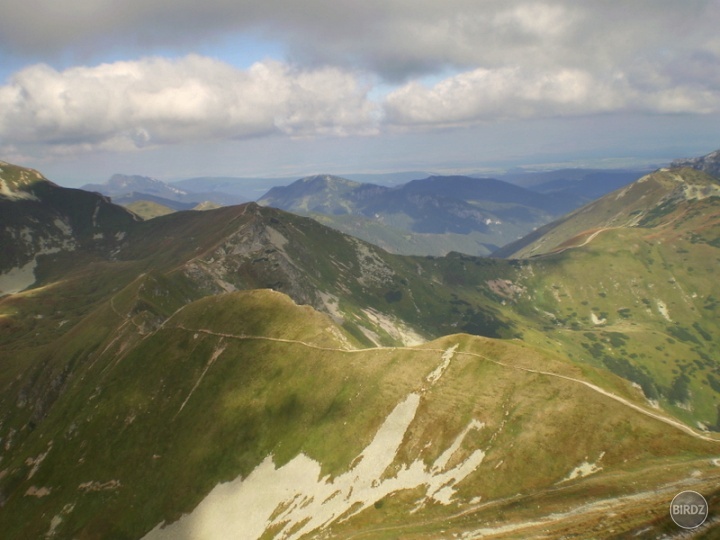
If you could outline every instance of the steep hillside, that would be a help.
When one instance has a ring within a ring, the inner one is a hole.
[[[679,205],[685,202],[720,196],[720,182],[716,179],[696,170],[686,169],[663,169],[643,177],[636,182],[603,197],[579,209],[556,221],[538,229],[524,238],[512,243],[493,253],[494,257],[515,258],[523,258],[550,253],[580,244],[599,231],[614,228],[640,227],[657,224],[656,218],[669,213]]]
[[[252,203],[201,212],[179,212],[143,221],[98,195],[55,187],[37,173],[3,164],[2,231],[33,227],[33,234],[10,233],[1,238],[3,252],[23,254],[36,262],[31,282],[0,298],[0,528],[10,538],[228,538],[228,529],[249,538],[381,538],[580,537],[659,535],[678,531],[666,519],[669,500],[684,488],[704,492],[720,512],[720,373],[717,264],[720,260],[720,201],[715,180],[695,170],[662,171],[614,194],[578,219],[605,224],[539,256],[517,260],[488,259],[452,253],[444,257],[396,256],[307,218]],[[36,238],[49,243],[53,252],[42,254]],[[0,270],[0,281],[13,275],[13,268]]]
[[[381,538],[385,532],[410,538],[454,534],[474,538],[491,531],[570,530],[598,535],[651,528],[653,516],[665,514],[667,501],[681,485],[706,492],[720,480],[720,469],[708,459],[720,450],[720,445],[637,403],[629,387],[612,394],[587,381],[599,375],[558,358],[512,343],[455,334],[415,348],[356,349],[357,343],[328,317],[272,291],[231,292],[191,302],[153,329],[137,307],[172,297],[173,284],[149,277],[116,292],[105,305],[81,322],[33,367],[36,381],[13,382],[4,397],[0,527],[11,538],[226,538],[231,530],[246,538],[315,536],[323,529],[330,537],[345,538],[357,533]],[[53,380],[64,389],[45,417],[26,420],[40,398],[27,387],[49,377],[49,364],[61,371]],[[623,512],[623,520],[609,520],[593,507]]]
[[[59,187],[46,179],[39,172],[0,162],[0,243],[2,250],[0,261],[0,295],[17,292],[34,284],[41,273],[58,276],[64,271],[49,262],[54,255],[72,253],[79,259],[96,256],[105,257],[113,251],[136,222],[137,217],[127,210],[112,204],[107,198],[97,194]]]
[[[271,206],[312,217],[329,226],[361,238],[395,253],[426,255],[444,255],[451,251],[457,251],[483,255],[543,224],[576,206],[573,201],[562,196],[539,194],[498,180],[453,176],[434,176],[392,188],[355,182],[338,177],[325,175],[304,178],[288,186],[273,188],[258,201],[261,205]]]

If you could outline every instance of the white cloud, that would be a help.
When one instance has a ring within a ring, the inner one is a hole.
[[[680,113],[703,114],[720,112],[720,90],[692,84],[677,84],[663,77],[647,77],[633,82],[623,73],[615,72],[601,78],[583,70],[563,68],[549,71],[525,70],[505,67],[497,69],[480,68],[452,76],[430,87],[412,81],[389,94],[384,104],[388,123],[397,126],[458,126],[514,118],[545,118],[621,112],[639,113]]]
[[[0,61],[8,57],[14,66],[29,58],[62,65],[114,58],[133,58],[153,52],[159,56],[62,70],[38,63],[15,73],[0,90],[0,149],[12,145],[20,152],[61,155],[100,149],[117,150],[190,142],[250,138],[278,134],[295,137],[375,133],[389,127],[463,126],[504,119],[551,118],[610,113],[708,114],[720,111],[720,3],[716,0],[627,0],[623,2],[579,2],[575,0],[328,0],[67,0],[59,4],[56,0],[0,1]],[[243,54],[270,41],[276,54],[287,54],[283,61],[264,60],[245,70],[193,53],[171,61],[159,55],[215,50],[208,42],[223,43],[225,54],[237,33],[244,35]],[[428,87],[420,82],[444,73],[456,74]]]
[[[403,0],[263,0],[126,0],[117,3],[110,0],[30,0],[23,2],[0,0],[0,50],[10,54],[47,55],[57,51],[70,51],[80,57],[91,57],[96,51],[165,49],[192,50],[197,44],[236,32],[253,32],[283,45],[294,61],[357,67],[378,72],[391,81],[449,67],[457,69],[496,68],[507,65],[550,69],[559,67],[592,70],[629,65],[638,60],[657,59],[663,63],[705,50],[720,55],[717,29],[720,24],[720,6],[716,0],[626,0],[622,2],[579,2],[575,0]]]
[[[213,59],[193,55],[177,60],[154,58],[100,65],[96,67],[77,67],[59,72],[45,65],[34,65],[15,74],[5,86],[0,87],[0,141],[6,144],[41,143],[54,146],[56,150],[100,148],[122,149],[197,140],[255,137],[278,132],[293,136],[336,135],[372,132],[375,128],[375,108],[365,96],[368,90],[353,73],[330,67],[302,70],[277,62],[256,63],[249,70],[240,70]]]

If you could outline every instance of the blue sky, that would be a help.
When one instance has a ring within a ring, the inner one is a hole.
[[[420,170],[438,172],[489,171],[516,166],[616,166],[660,163],[678,157],[703,154],[720,147],[720,4],[717,0],[594,2],[511,0],[333,0],[206,0],[203,4],[186,0],[85,0],[14,2],[0,0],[0,159],[36,168],[65,186],[104,180],[116,172],[172,179],[195,176],[301,176],[305,174]]]

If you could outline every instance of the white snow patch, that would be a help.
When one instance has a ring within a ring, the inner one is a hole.
[[[578,466],[569,473],[570,474],[558,483],[560,483],[569,481],[578,478],[582,478],[600,471],[603,469],[596,463],[589,463],[587,460]],[[602,459],[605,453],[603,451],[598,458],[598,463]]]
[[[656,300],[657,308],[659,312],[667,321],[672,322],[669,313],[667,306],[664,302],[660,300]]]
[[[376,434],[373,440],[354,461],[353,467],[347,472],[335,478],[321,477],[321,465],[302,453],[282,467],[276,468],[270,455],[246,478],[219,485],[190,513],[171,525],[159,525],[145,536],[146,540],[172,539],[187,536],[212,540],[240,536],[245,539],[258,539],[268,528],[273,528],[275,536],[287,539],[296,539],[323,528],[335,521],[346,519],[362,511],[393,492],[427,485],[426,497],[422,500],[432,499],[442,504],[450,504],[456,485],[479,466],[486,454],[478,449],[454,468],[447,469],[447,464],[470,429],[479,429],[484,425],[474,420],[458,437],[448,450],[428,469],[421,459],[401,467],[394,477],[383,477],[394,460],[420,403],[420,396],[413,393],[395,407]]]
[[[426,377],[426,379],[431,385],[435,383],[442,376],[444,372],[448,367],[454,355],[457,348],[458,348],[458,343],[452,347],[448,348],[441,357],[443,361],[435,370]]]
[[[596,316],[594,312],[591,312],[591,319],[593,324],[595,325],[599,325],[606,324],[607,320],[604,318],[600,318]]]

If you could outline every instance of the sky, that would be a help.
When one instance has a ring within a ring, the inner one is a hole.
[[[439,172],[491,171],[515,167],[587,166],[610,167],[662,163],[670,159],[705,154],[720,146],[720,0],[637,0],[580,2],[573,0],[202,0],[0,0],[0,160],[36,168],[60,184],[73,186],[105,180],[114,173],[141,174],[169,180],[201,176],[293,176],[412,170]]]

